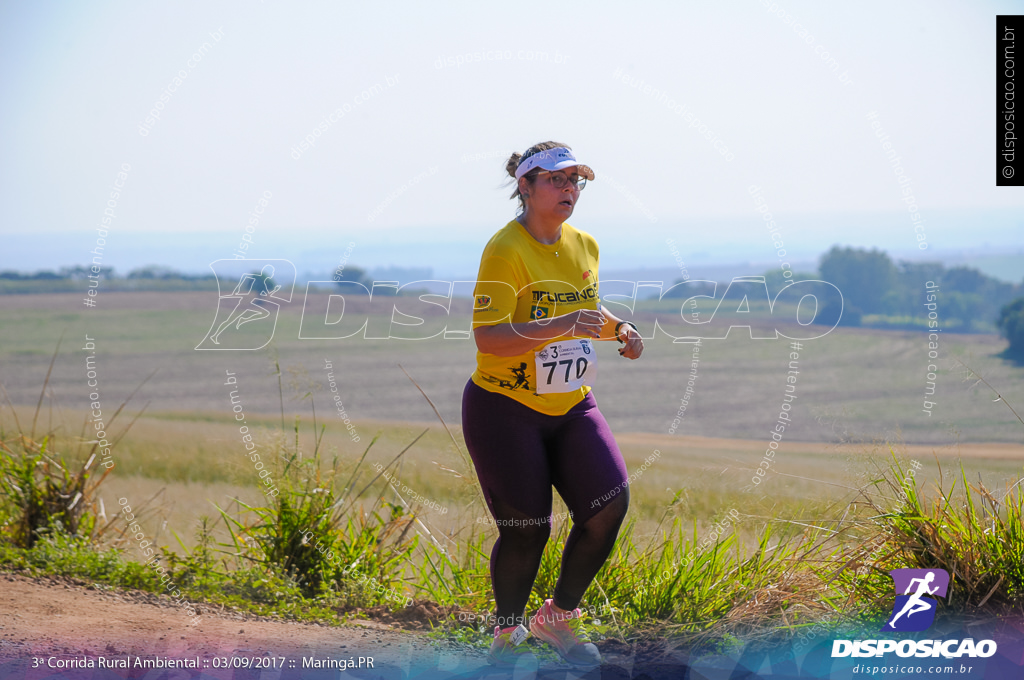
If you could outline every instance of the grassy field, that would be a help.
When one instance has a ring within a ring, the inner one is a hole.
[[[746,540],[755,544],[757,528],[765,522],[776,522],[782,535],[801,531],[804,525],[830,518],[858,496],[857,489],[865,488],[895,452],[908,470],[912,459],[924,466],[917,479],[929,484],[962,461],[973,478],[982,476],[989,488],[1001,489],[1021,473],[1021,447],[1010,444],[967,444],[942,447],[890,445],[883,442],[850,444],[782,443],[767,477],[757,486],[751,481],[767,446],[759,441],[634,433],[616,436],[630,471],[638,475],[631,487],[631,516],[637,519],[637,534],[645,540],[656,537],[656,528],[675,498],[668,518],[680,518],[700,533],[733,509],[741,514]],[[244,450],[235,420],[223,414],[169,413],[141,416],[118,444],[114,470],[99,492],[108,516],[118,511],[117,498],[126,497],[134,504],[153,497],[156,513],[150,530],[158,540],[178,550],[175,532],[187,546],[193,546],[200,516],[218,517],[217,507],[238,511],[236,500],[255,506],[265,502],[257,476]],[[380,478],[368,494],[421,513],[423,537],[453,549],[483,531],[494,537],[494,532],[458,427],[454,429],[457,446],[441,425],[379,421],[355,421],[362,440],[354,444],[343,426],[321,416],[316,422],[327,425],[321,446],[325,469],[336,455],[344,479],[355,466],[369,439],[379,437],[352,487],[360,489],[370,482],[375,462],[385,466],[425,429],[427,433],[401,459],[397,474],[400,484],[437,507],[427,507]],[[38,429],[55,429],[59,434],[53,445],[61,450],[75,450],[86,412],[68,410],[51,414],[44,410]],[[279,418],[249,419],[259,451],[271,448],[276,441],[293,447],[293,430],[282,437]],[[298,448],[308,456],[314,447],[312,417],[300,417]],[[12,413],[5,408],[0,424],[8,433],[15,428]],[[21,424],[31,423],[32,407],[16,408]],[[646,470],[641,466],[656,450],[660,455]],[[566,511],[556,493],[554,515]],[[227,536],[221,524],[214,535],[223,541]],[[296,422],[289,413],[287,426],[292,429]]]
[[[81,469],[98,418],[116,443],[112,471],[87,504],[105,521],[117,515],[122,498],[139,512],[145,535],[172,552],[164,555],[195,598],[247,597],[270,613],[321,618],[354,602],[394,607],[396,600],[353,589],[353,576],[341,570],[370,555],[361,572],[408,595],[484,613],[491,607],[487,559],[495,534],[459,429],[460,396],[475,359],[471,341],[298,340],[300,305],[284,309],[271,347],[257,351],[195,351],[211,324],[213,297],[205,294],[110,294],[99,309],[74,311],[67,296],[0,296],[5,323],[0,328],[0,380],[15,406],[0,408],[0,438],[6,447],[63,456],[63,469]],[[920,414],[927,350],[918,333],[838,329],[822,338],[801,342],[751,340],[734,331],[728,339],[703,341],[694,392],[674,434],[667,433],[684,393],[693,347],[661,336],[649,341],[642,361],[626,362],[608,342],[599,345],[600,375],[595,392],[633,475],[628,525],[586,598],[589,608],[612,602],[633,627],[670,625],[697,635],[742,629],[748,620],[788,626],[849,609],[865,597],[881,612],[892,592],[886,568],[929,561],[935,544],[943,559],[962,560],[979,546],[974,537],[988,517],[973,515],[963,530],[943,512],[963,512],[962,479],[949,486],[961,472],[983,498],[1002,497],[1022,472],[1021,423],[1005,406],[1024,404],[1023,369],[998,358],[1004,342],[992,336],[944,336],[932,416]],[[318,594],[281,582],[284,561],[243,562],[276,546],[309,556],[294,538],[312,515],[287,509],[297,503],[346,506],[336,524],[318,534],[346,555],[334,566],[297,565],[296,572],[337,588],[323,607]],[[126,585],[156,579],[138,565],[107,568],[124,558],[97,558],[77,544],[46,538],[24,552],[4,548],[7,563],[61,569]],[[309,462],[317,451],[324,478],[282,503],[263,496],[259,476],[245,453],[239,422],[247,427],[275,482],[284,477],[288,456]],[[791,360],[799,367],[792,418],[764,477],[756,477],[781,408]],[[964,607],[981,609],[992,570],[1018,569],[1017,558],[1009,553],[987,567],[983,550],[963,598]],[[546,598],[558,573],[558,555],[569,521],[557,519],[532,598]],[[928,498],[944,497],[927,520],[923,504],[890,514],[900,504],[893,493],[911,469]],[[130,561],[144,558],[130,539],[107,531],[100,545],[114,543]],[[914,543],[924,521],[928,531],[951,531],[950,544]],[[1019,579],[1015,575],[992,602],[1015,607]],[[65,335],[34,425],[34,411],[60,334]],[[333,372],[350,426],[329,400],[328,371]],[[222,510],[239,523],[234,532],[255,542],[234,550]],[[1007,403],[994,403],[994,391],[970,378],[959,357],[998,389]],[[400,365],[419,383],[450,427],[450,434]],[[659,311],[653,303],[633,317],[648,328]],[[1014,532],[1020,501],[999,510]],[[891,536],[882,524],[903,521],[906,542]],[[872,550],[885,543],[917,547],[907,554]],[[393,484],[375,475],[399,456]],[[204,521],[219,549],[210,563]],[[137,389],[135,396],[111,425],[116,409]],[[887,561],[867,569],[868,553]],[[556,494],[553,513],[558,517],[566,511]],[[0,527],[13,537],[17,523]],[[18,455],[4,463],[17,471]]]
[[[455,616],[486,617],[492,607],[486,558],[495,537],[458,433],[417,423],[357,421],[357,428],[374,442],[360,454],[343,427],[307,417],[288,422],[295,429],[282,431],[279,419],[255,417],[248,423],[276,484],[292,489],[285,461],[319,460],[320,475],[307,470],[302,493],[272,500],[259,492],[259,480],[243,452],[236,420],[223,415],[174,413],[139,417],[125,434],[131,411],[110,431],[117,440],[111,473],[80,507],[104,526],[99,542],[89,545],[59,537],[43,538],[29,550],[15,548],[20,504],[0,506],[0,561],[8,569],[62,574],[148,590],[161,588],[136,543],[142,535],[153,542],[191,600],[224,604],[267,615],[329,622],[352,607],[403,608],[413,597],[440,605],[437,624],[460,640],[484,642],[490,629],[484,624],[465,631]],[[630,515],[613,553],[582,602],[601,637],[682,635],[693,646],[714,645],[722,635],[759,635],[780,626],[790,633],[836,615],[868,625],[889,606],[891,586],[886,570],[901,565],[970,565],[954,592],[956,611],[976,615],[1004,580],[995,573],[1011,575],[987,610],[989,615],[1018,606],[1022,569],[1019,550],[1020,491],[1009,493],[1020,478],[1020,446],[988,443],[943,447],[894,445],[882,442],[851,444],[789,443],[782,446],[764,478],[753,476],[765,444],[756,441],[635,433],[617,437],[633,474]],[[31,406],[2,411],[0,481],[10,484],[23,443],[76,475],[87,455],[82,436],[84,412],[41,410],[38,421]],[[280,541],[298,556],[297,531],[315,529],[339,554],[321,565],[292,563],[302,581],[323,573],[327,581],[284,582],[279,561],[268,561],[269,548]],[[569,524],[556,497],[553,532],[530,600],[533,608],[549,595],[559,571],[559,555]],[[309,505],[342,509],[335,528],[326,530],[303,509]],[[117,513],[123,503],[130,503],[141,531],[132,541]],[[993,514],[964,502],[962,481],[970,480],[977,503],[992,501]],[[373,473],[397,460],[392,484]],[[345,571],[370,556],[358,579]],[[901,506],[894,492],[905,487],[913,500]],[[97,551],[111,545],[125,551],[118,554]],[[885,525],[902,527],[890,536]]]
[[[475,362],[470,341],[298,340],[299,304],[283,309],[271,349],[247,352],[194,351],[210,325],[216,298],[206,293],[108,293],[97,309],[77,309],[78,298],[58,295],[0,296],[0,379],[24,420],[35,403],[58,336],[65,334],[39,428],[57,427],[71,441],[82,432],[90,390],[97,390],[105,419],[155,369],[156,373],[139,391],[128,412],[146,411],[118,447],[115,471],[100,494],[109,509],[119,496],[158,497],[161,533],[173,547],[172,529],[190,546],[198,519],[234,502],[259,502],[256,473],[245,458],[228,392],[237,388],[246,419],[264,445],[289,434],[300,417],[299,450],[313,451],[313,410],[319,425],[328,425],[321,451],[351,467],[373,436],[380,436],[368,460],[384,464],[426,428],[429,432],[405,456],[398,472],[401,483],[449,512],[423,509],[424,527],[439,542],[457,543],[489,518],[459,432],[461,390]],[[920,413],[927,350],[917,334],[839,328],[822,338],[802,343],[793,420],[763,485],[752,484],[782,402],[791,349],[784,341],[753,341],[734,331],[728,339],[703,341],[695,391],[674,436],[667,434],[685,388],[692,348],[658,335],[639,362],[622,361],[609,343],[600,343],[601,372],[596,394],[633,472],[657,449],[662,455],[632,486],[632,512],[641,535],[650,535],[677,494],[670,514],[696,524],[697,531],[735,507],[753,528],[760,521],[799,524],[830,516],[870,480],[872,464],[894,452],[925,464],[924,480],[962,456],[972,475],[982,474],[990,488],[998,488],[1021,471],[1021,431],[1012,414],[983,386],[972,388],[951,358],[959,357],[994,383],[1010,403],[1024,404],[1024,369],[995,357],[1004,344],[993,336],[943,336],[933,417]],[[354,443],[328,398],[326,360],[331,361],[346,411],[360,440]],[[418,381],[456,434],[454,445],[426,401],[398,366],[399,362]],[[95,340],[97,387],[87,387],[85,335]],[[642,325],[674,308],[669,302],[651,303],[636,315]],[[376,486],[388,501],[404,502],[382,479]],[[227,370],[237,376],[237,384],[225,386]],[[3,426],[12,430],[11,413],[4,412]],[[279,392],[274,360],[281,368]]]
[[[470,340],[299,340],[302,291],[282,310],[272,344],[259,351],[195,351],[211,326],[217,301],[213,293],[101,293],[98,307],[88,310],[77,295],[0,296],[0,378],[16,404],[34,403],[50,356],[62,332],[66,337],[50,386],[64,408],[84,408],[88,395],[85,376],[85,335],[95,339],[99,392],[105,408],[120,402],[154,370],[158,372],[138,393],[151,413],[194,412],[225,415],[231,407],[222,375],[233,372],[247,414],[280,415],[275,359],[281,367],[287,412],[308,412],[292,395],[314,394],[326,412],[327,359],[332,363],[348,416],[360,420],[435,422],[434,413],[397,365],[402,364],[430,396],[448,423],[459,424],[461,392],[474,366],[474,348]],[[786,431],[786,441],[820,442],[893,440],[942,446],[957,442],[1021,442],[1010,411],[990,408],[992,395],[967,383],[959,359],[987,378],[1011,403],[1024,404],[1024,368],[999,358],[1006,341],[991,335],[942,335],[937,359],[929,360],[925,336],[917,332],[838,328],[822,338],[801,343],[794,424]],[[738,328],[727,339],[703,341],[695,392],[675,435],[764,440],[780,409],[792,350],[786,340],[751,340]],[[693,349],[660,334],[647,343],[644,358],[632,363],[617,356],[614,343],[599,343],[600,373],[595,394],[615,432],[667,433],[680,407]],[[667,314],[674,304],[666,302],[640,304],[636,316],[642,328],[650,328],[655,313]],[[923,411],[929,361],[937,366],[931,416]]]

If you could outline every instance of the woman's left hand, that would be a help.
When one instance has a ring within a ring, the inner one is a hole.
[[[644,346],[642,337],[636,330],[626,325],[624,328],[626,332],[626,344],[618,350],[619,354],[627,358],[635,360],[641,356]]]

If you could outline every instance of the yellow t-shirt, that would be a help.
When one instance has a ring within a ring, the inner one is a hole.
[[[558,316],[581,309],[597,309],[599,252],[596,239],[563,222],[559,242],[549,245],[538,242],[517,220],[512,220],[492,237],[484,249],[474,294],[473,327],[503,323],[517,323]],[[506,395],[544,414],[561,416],[586,397],[591,388],[585,385],[570,392],[536,394],[535,352],[554,341],[550,339],[539,339],[537,345],[521,355],[506,357],[477,352],[477,367],[472,376],[472,381],[483,389]],[[537,332],[538,339],[546,334]]]

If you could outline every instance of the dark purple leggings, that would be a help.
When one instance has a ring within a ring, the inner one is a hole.
[[[552,486],[557,490],[570,511],[573,524],[563,552],[561,572],[552,597],[556,606],[570,611],[578,606],[585,592],[610,553],[627,510],[629,495],[626,466],[608,425],[597,406],[593,392],[561,417],[542,414],[504,395],[486,390],[469,380],[464,390],[462,406],[463,432],[483,493],[500,533],[491,553],[491,574],[497,608],[498,624],[504,627],[521,623],[551,528]]]

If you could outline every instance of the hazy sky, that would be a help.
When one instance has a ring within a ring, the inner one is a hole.
[[[794,220],[780,225],[795,252],[834,242],[913,249],[916,242],[897,179],[866,116],[873,111],[899,156],[922,216],[1024,207],[1024,191],[994,186],[994,15],[1020,13],[1024,4],[1001,2],[814,3],[779,0],[772,11],[759,0],[706,3],[290,3],[266,2],[83,3],[5,3],[0,10],[0,159],[4,235],[80,229],[84,260],[119,168],[129,165],[108,243],[129,232],[174,232],[182,243],[217,244],[228,258],[261,194],[270,197],[252,240],[311,239],[339,256],[351,240],[366,252],[386,246],[414,260],[417,242],[483,241],[515,214],[501,170],[507,153],[549,138],[568,143],[596,172],[571,221],[608,244],[647,244],[666,264],[665,236],[702,248],[751,240],[775,257],[748,191],[755,184],[773,213]],[[806,216],[855,212],[892,215],[887,227],[841,228]],[[970,233],[939,219],[926,231],[931,248],[961,245]],[[179,71],[185,75],[143,137],[139,128]],[[748,221],[749,229],[715,227],[725,217]],[[297,148],[327,118],[327,124],[308,151]],[[1019,229],[1005,232],[1001,246],[1024,243]],[[707,132],[690,127],[687,116],[699,118]],[[0,269],[19,265],[0,255]]]

